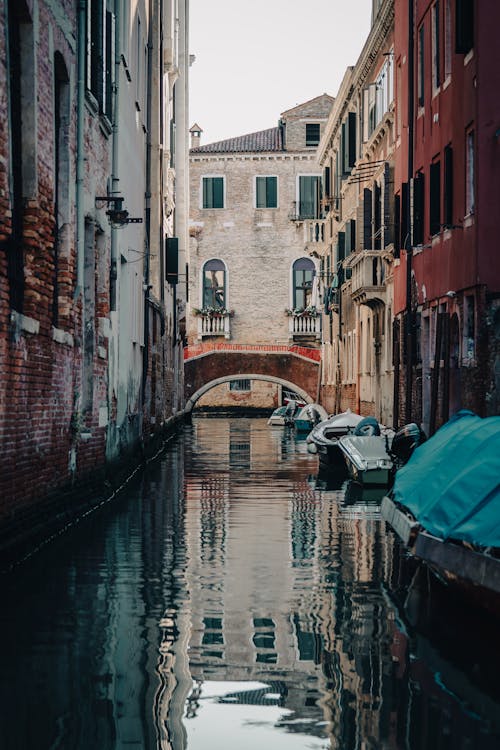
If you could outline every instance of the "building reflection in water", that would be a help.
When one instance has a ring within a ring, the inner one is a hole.
[[[185,481],[185,510],[186,580],[191,618],[183,641],[187,644],[186,660],[193,683],[183,716],[189,747],[213,747],[197,743],[197,720],[207,742],[214,723],[227,721],[238,705],[261,707],[261,723],[269,732],[266,711],[279,706],[280,710],[271,721],[274,733],[273,747],[278,747],[282,736],[301,741],[300,747],[362,748],[439,747],[443,719],[450,711],[447,687],[434,683],[433,714],[420,696],[428,694],[426,679],[420,676],[412,650],[417,642],[398,615],[397,593],[408,585],[415,564],[402,557],[392,534],[388,534],[380,518],[378,493],[360,495],[346,486],[310,481],[311,457],[295,453],[290,433],[265,429],[263,420],[230,422],[202,419],[195,422],[193,452],[199,458],[188,465]],[[468,747],[477,733],[484,735],[482,720],[459,710],[460,739],[452,747]],[[260,736],[254,726],[256,747],[271,741],[262,727]],[[252,719],[242,717],[239,732]],[[227,746],[239,742],[234,735]]]
[[[223,750],[227,747],[360,750],[371,748],[489,750],[500,746],[500,691],[497,628],[439,590],[430,598],[431,582],[405,554],[380,520],[378,498],[344,482],[314,475],[316,461],[288,430],[268,428],[265,420],[195,418],[157,463],[121,499],[91,517],[2,582],[0,637],[4,645],[0,675],[0,748],[24,747],[113,750],[132,745],[150,750]]]

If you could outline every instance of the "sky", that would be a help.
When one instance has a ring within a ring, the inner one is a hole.
[[[370,29],[372,0],[190,0],[189,52],[196,58],[190,69],[190,126],[196,123],[203,129],[201,143],[205,144],[262,130],[276,126],[282,112],[324,93],[335,96],[348,66],[356,63]]]

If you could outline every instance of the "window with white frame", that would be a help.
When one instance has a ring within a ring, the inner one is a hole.
[[[466,157],[465,162],[466,168],[465,183],[465,214],[468,215],[474,213],[475,203],[475,188],[474,184],[475,178],[475,142],[474,131],[473,129],[469,129],[466,134],[466,141],[465,145],[466,149]]]
[[[320,141],[320,123],[306,123],[306,146],[317,146]]]
[[[308,258],[300,258],[293,263],[293,307],[300,310],[309,307],[312,303],[313,281],[315,274],[315,267],[313,261]]]
[[[203,282],[202,307],[205,309],[223,310],[226,305],[226,272],[225,265],[221,259],[211,259],[204,264],[203,271]]]
[[[256,176],[255,181],[255,208],[278,208],[278,180],[276,176]]]
[[[321,175],[299,175],[298,182],[298,214],[301,219],[315,219],[320,218],[320,206],[322,186],[321,183]]]
[[[363,142],[367,141],[381,121],[385,113],[389,110],[394,98],[394,88],[393,51],[391,50],[387,55],[384,63],[375,81],[367,86],[363,91],[363,126],[362,131]]]
[[[224,176],[204,176],[202,179],[202,208],[205,209],[224,208]]]

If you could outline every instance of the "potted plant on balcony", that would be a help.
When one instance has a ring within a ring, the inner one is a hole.
[[[234,310],[229,310],[223,307],[209,307],[198,308],[194,308],[192,312],[196,316],[201,316],[215,318],[230,317],[234,317]]]
[[[298,308],[286,309],[285,313],[289,316],[298,317],[308,317],[315,318],[318,316],[318,312],[316,306],[312,305],[308,305],[307,307],[303,308]]]

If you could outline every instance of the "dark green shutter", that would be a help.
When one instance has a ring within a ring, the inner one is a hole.
[[[423,243],[424,233],[424,174],[419,171],[413,182],[413,245],[418,245]]]
[[[356,113],[350,112],[348,115],[348,160],[348,164],[349,172],[353,167],[356,160]]]
[[[277,208],[277,177],[266,177],[266,192],[267,208]]]
[[[385,161],[384,168],[384,191],[383,208],[384,240],[384,247],[386,247],[394,241],[394,236],[391,206],[391,198],[392,194],[391,189],[391,169],[389,163]]]
[[[166,281],[171,285],[177,284],[178,280],[178,237],[166,237]]]
[[[429,195],[430,199],[429,212],[429,227],[431,236],[439,233],[440,229],[441,204],[440,185],[440,162],[435,162],[430,165],[430,190]]]
[[[213,178],[213,208],[224,208],[223,197],[223,177]]]
[[[394,258],[400,258],[401,238],[401,196],[398,194],[394,196]]]
[[[453,225],[453,150],[451,145],[445,146],[444,155],[444,224],[450,227]]]
[[[330,171],[330,167],[326,166],[324,170],[324,191],[325,197],[329,198],[331,194]]]
[[[455,51],[459,54],[467,54],[472,48],[474,44],[474,0],[456,0],[456,38]]]
[[[363,248],[367,250],[372,250],[372,191],[368,188],[363,189]]]
[[[403,183],[401,187],[401,227],[400,244],[401,248],[406,249],[410,247],[411,241],[409,235],[409,196],[408,183]]]
[[[346,233],[343,231],[338,231],[338,256],[337,260],[339,261],[343,260],[346,256]]]
[[[379,184],[375,182],[374,189],[374,241],[373,245],[375,250],[381,250],[381,220],[382,216],[381,195],[381,189]]]

